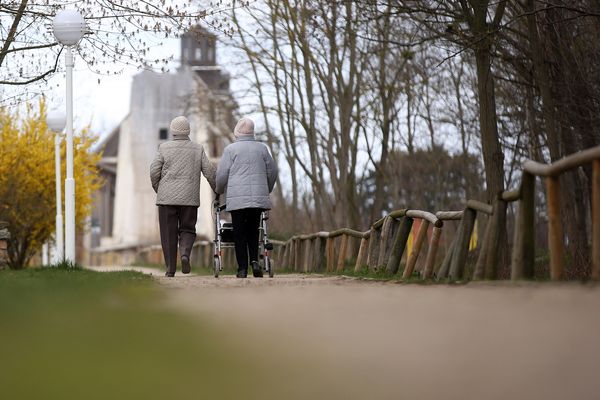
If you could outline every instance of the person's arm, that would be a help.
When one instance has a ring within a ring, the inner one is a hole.
[[[162,154],[159,149],[155,157],[150,166],[150,177],[153,189],[157,193],[158,189],[162,173],[163,163],[164,165],[164,159]]]
[[[232,162],[228,149],[226,148],[222,156],[216,171],[216,193],[220,194],[224,193],[227,186],[228,179],[231,166]]]
[[[216,175],[216,166],[209,159],[204,150],[202,150],[201,170],[203,174],[207,180],[213,191],[216,191],[216,185],[215,181]]]
[[[277,166],[268,149],[266,145],[264,151],[265,155],[264,158],[266,166],[267,177],[269,192],[270,193],[273,191],[275,183],[277,179],[278,175],[278,170]]]

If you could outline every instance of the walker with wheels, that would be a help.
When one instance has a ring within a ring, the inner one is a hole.
[[[213,208],[215,212],[215,233],[213,257],[213,264],[214,276],[218,278],[223,269],[222,260],[222,248],[234,248],[233,230],[233,226],[231,222],[227,222],[221,219],[221,212],[226,209],[226,204],[220,204],[218,195],[213,203]],[[273,244],[269,242],[268,238],[267,223],[269,216],[268,211],[262,211],[259,226],[259,264],[263,271],[267,273],[271,279],[274,275],[273,266],[269,254],[273,249]]]

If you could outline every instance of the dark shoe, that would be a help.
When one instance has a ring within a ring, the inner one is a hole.
[[[261,278],[263,277],[263,273],[261,268],[257,261],[252,261],[251,263],[252,267],[253,275],[255,278]]]
[[[182,269],[182,273],[185,274],[189,274],[191,270],[191,267],[189,259],[187,256],[182,256],[181,259]]]
[[[236,276],[238,278],[247,278],[247,270],[238,270]]]
[[[166,277],[174,277],[175,273],[174,272],[170,272],[168,270],[165,274]]]

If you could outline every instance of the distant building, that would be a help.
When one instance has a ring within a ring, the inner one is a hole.
[[[179,115],[187,115],[191,126],[190,138],[203,145],[210,158],[215,162],[222,153],[224,146],[231,141],[231,133],[234,127],[236,106],[229,89],[229,77],[216,62],[216,37],[198,26],[181,37],[181,67],[174,73],[159,73],[144,71],[134,77],[131,90],[130,112],[125,118],[102,142],[103,157],[99,164],[105,185],[96,193],[91,221],[91,233],[85,240],[87,247],[96,252],[141,247],[159,243],[158,211],[155,202],[155,194],[150,184],[149,167],[161,142],[170,140],[169,126],[171,119]],[[212,239],[214,231],[212,224],[212,189],[203,177],[201,187],[201,205],[196,230],[200,238]]]

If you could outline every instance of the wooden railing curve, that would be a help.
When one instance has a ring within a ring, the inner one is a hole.
[[[296,235],[284,242],[280,242],[282,257],[282,263],[295,271],[309,272],[313,271],[342,272],[349,258],[350,240],[360,240],[354,270],[357,272],[366,267],[371,270],[385,269],[393,274],[398,272],[414,219],[422,219],[422,223],[414,243],[414,248],[407,260],[402,276],[406,279],[413,274],[417,261],[427,237],[427,231],[430,225],[434,228],[429,244],[424,267],[421,273],[424,278],[430,278],[433,274],[443,223],[435,214],[427,211],[408,209],[399,209],[392,212],[372,224],[369,230],[362,232],[346,228],[339,229],[331,232],[321,232],[303,235]],[[340,242],[336,247],[335,241],[338,237]]]
[[[521,194],[521,202],[517,219],[518,229],[515,229],[515,243],[512,259],[512,279],[533,278],[535,245],[534,239],[535,187],[535,176],[545,177],[546,181],[546,187],[548,214],[548,244],[550,259],[550,276],[552,280],[560,280],[564,278],[564,239],[562,225],[560,218],[560,187],[559,176],[567,171],[592,162],[592,197],[591,201],[592,215],[592,251],[591,258],[592,270],[591,279],[600,279],[600,145],[568,156],[549,164],[544,164],[529,160],[523,163],[523,173],[520,190]]]

